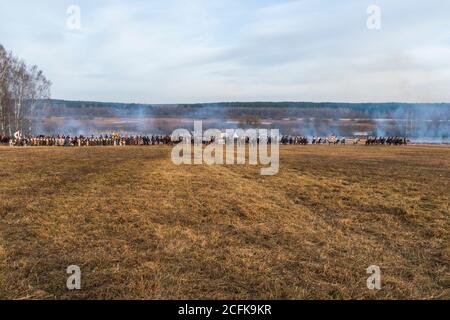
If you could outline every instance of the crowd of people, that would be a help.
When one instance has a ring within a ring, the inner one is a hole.
[[[309,142],[308,138],[304,136],[282,136],[280,140],[280,143],[286,145],[307,145]]]
[[[17,146],[71,146],[75,147],[94,146],[139,146],[162,145],[172,145],[181,142],[181,138],[173,139],[171,135],[151,135],[121,136],[116,134],[114,135],[105,135],[85,137],[86,136],[63,136],[65,135],[49,136],[41,135],[16,138],[11,138],[4,135],[0,135],[0,144],[9,145],[12,147]],[[283,145],[319,145],[323,144],[334,145],[350,143],[353,144],[378,145],[407,145],[409,142],[406,137],[373,137],[352,139],[338,138],[334,136],[325,138],[319,137],[314,137],[310,138],[303,136],[284,135],[279,137],[279,143]],[[244,139],[235,139],[235,144],[243,143],[247,144],[252,143],[261,143],[260,138],[251,139],[247,137]],[[202,143],[209,144],[216,140],[212,137],[208,139],[203,138]],[[268,136],[266,143],[271,144],[273,139]],[[226,144],[228,139],[224,138],[222,143]],[[191,143],[195,143],[193,137]]]
[[[408,141],[406,137],[400,137],[396,136],[394,137],[370,137],[366,140],[365,144],[368,145],[407,145]]]
[[[8,144],[11,146],[73,146],[77,147],[88,146],[122,146],[133,145],[137,146],[152,145],[161,145],[174,144],[170,135],[134,136],[105,135],[86,137],[81,135],[72,137],[63,135],[51,136],[39,135],[41,136],[36,136],[16,138],[1,137],[0,142],[4,144]]]
[[[320,137],[313,137],[311,143],[314,145],[327,144],[331,145],[331,144],[335,145],[340,144],[346,144],[346,139],[344,138],[338,138],[333,136],[333,137],[326,138]]]

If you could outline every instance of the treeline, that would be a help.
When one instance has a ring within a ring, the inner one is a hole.
[[[50,98],[50,92],[51,82],[47,80],[42,71],[36,66],[28,66],[23,60],[18,58],[11,52],[7,52],[4,47],[0,44],[0,135],[13,136],[17,131],[22,135],[32,132],[33,112],[37,101]]]
[[[399,118],[412,119],[424,116],[440,119],[449,119],[450,113],[450,104],[419,104],[397,103],[323,103],[301,102],[243,102],[163,105],[149,104],[133,104],[98,102],[53,100],[46,100],[39,103],[37,114],[40,118],[53,117],[71,117],[79,119],[88,119],[94,117],[142,117],[216,119],[237,120],[250,117],[262,119],[283,119],[288,118],[292,119],[305,118],[330,119],[367,119],[382,118],[395,119]]]

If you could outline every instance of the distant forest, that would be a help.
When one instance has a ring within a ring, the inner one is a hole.
[[[39,100],[35,110],[37,117],[69,117],[81,119],[96,117],[142,117],[193,118],[197,119],[220,118],[229,120],[246,118],[265,119],[306,118],[331,119],[368,119],[381,118],[392,119],[396,118],[413,119],[427,117],[431,120],[439,119],[444,120],[450,120],[450,103],[417,104],[403,103],[336,103],[326,102],[322,103],[306,102],[236,102],[189,104],[169,104],[165,105],[155,104],[143,104],[81,101],[49,100]]]
[[[142,104],[99,102],[52,100],[40,100],[34,109],[33,120],[33,129],[35,133],[79,135],[106,134],[113,132],[120,132],[124,134],[167,134],[178,128],[192,129],[193,120],[203,120],[203,128],[275,128],[286,134],[293,134],[309,136],[325,136],[331,134],[347,137],[360,134],[383,136],[401,135],[414,138],[418,141],[425,141],[425,138],[438,142],[448,141],[450,134],[450,103],[434,104],[384,103],[324,103],[302,102],[243,102],[184,104]]]

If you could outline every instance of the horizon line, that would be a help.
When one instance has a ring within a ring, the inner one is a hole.
[[[395,101],[373,102],[357,102],[335,101],[304,101],[282,100],[263,100],[241,101],[238,100],[234,101],[223,101],[201,102],[182,102],[160,103],[138,102],[105,101],[93,100],[79,100],[59,98],[50,98],[48,99],[38,99],[39,101],[52,100],[56,101],[75,102],[99,103],[110,104],[119,104],[142,105],[188,105],[211,104],[221,104],[244,103],[300,103],[323,104],[350,104],[354,105],[363,104],[391,104],[428,105],[450,104],[450,102],[413,102]]]

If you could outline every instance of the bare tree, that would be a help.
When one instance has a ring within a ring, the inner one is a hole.
[[[33,115],[34,107],[37,100],[50,98],[50,92],[51,82],[47,80],[42,71],[36,66],[28,67],[24,61],[17,58],[11,53],[8,53],[0,44],[0,134],[11,136],[14,132],[18,131],[23,134],[27,134],[32,131]]]
[[[10,62],[9,59],[10,58],[8,54],[2,45],[0,45],[0,132],[5,135],[6,125],[7,104],[9,88],[8,86]]]

